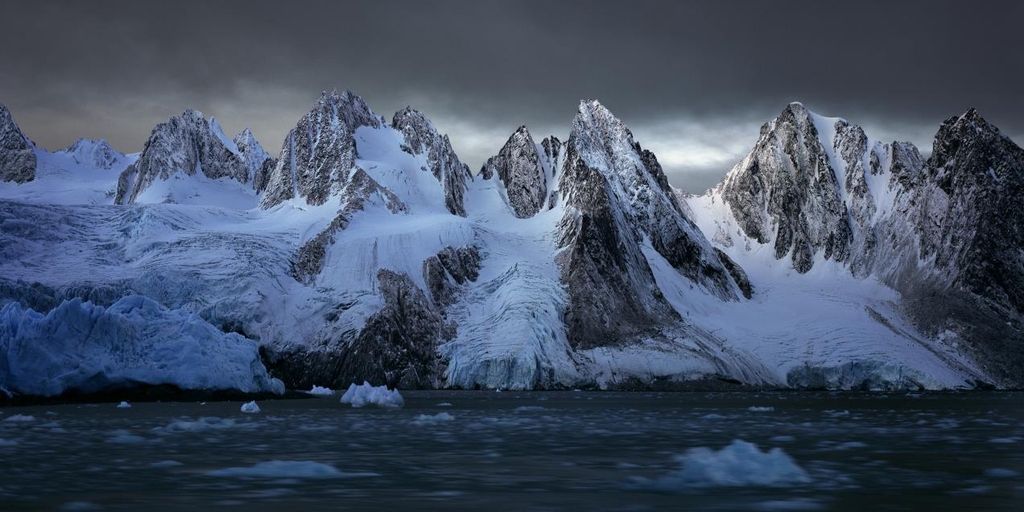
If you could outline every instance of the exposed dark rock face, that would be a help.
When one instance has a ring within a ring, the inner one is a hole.
[[[561,251],[556,258],[571,301],[564,317],[570,342],[576,348],[587,348],[612,343],[625,343],[658,334],[665,325],[678,323],[682,320],[662,295],[642,247],[644,240],[680,274],[722,299],[737,299],[736,287],[719,257],[697,228],[685,215],[654,156],[635,143],[629,130],[597,101],[586,101],[581,104],[565,149],[565,161],[559,177],[560,196],[566,211],[557,228],[557,244]]]
[[[37,165],[34,145],[21,131],[4,105],[0,103],[0,182],[26,183],[34,179]]]
[[[383,308],[368,319],[364,328],[353,338],[289,353],[272,353],[265,350],[264,357],[271,374],[283,380],[291,388],[306,389],[315,384],[343,388],[354,382],[368,381],[372,384],[408,389],[435,388],[439,386],[441,363],[437,354],[437,345],[454,337],[456,330],[455,324],[445,322],[443,316],[420,288],[406,275],[383,269],[378,272],[377,277],[384,304]]]
[[[252,183],[255,191],[260,194],[266,187],[270,179],[270,175],[278,161],[269,155],[260,144],[250,130],[247,128],[234,137],[233,141],[242,156],[247,168],[247,181]]]
[[[751,299],[753,295],[753,287],[748,278],[744,270],[735,262],[719,249],[715,248],[714,250],[725,268],[736,283],[738,288],[746,299]]]
[[[413,155],[427,153],[428,170],[442,185],[445,195],[445,207],[454,215],[465,216],[464,198],[467,181],[473,180],[469,168],[458,159],[447,135],[440,135],[431,122],[419,112],[408,107],[394,114],[391,127],[403,133],[405,140],[404,150]]]
[[[299,197],[312,205],[323,205],[330,196],[338,193],[345,187],[357,156],[354,132],[361,126],[380,128],[381,121],[359,96],[347,91],[339,95],[336,91],[323,94],[313,107],[286,136],[276,165],[271,173],[260,203],[261,208],[270,208],[286,200]]]
[[[816,252],[847,265],[858,278],[874,275],[901,293],[903,310],[921,331],[936,337],[946,331],[958,334],[961,346],[1004,386],[1019,386],[1024,365],[1024,338],[1019,319],[1024,310],[1024,227],[1024,151],[972,109],[943,123],[934,140],[932,155],[926,162],[912,144],[901,142],[888,144],[872,143],[860,128],[843,121],[818,117],[793,103],[774,121],[765,125],[754,151],[729,174],[719,189],[741,229],[757,242],[774,244],[776,258],[791,256],[795,270],[806,273]]]
[[[195,110],[187,110],[180,116],[171,118],[168,122],[157,125],[151,134],[138,160],[123,171],[119,178],[115,202],[119,204],[130,204],[157,179],[166,180],[178,172],[191,176],[201,173],[210,179],[231,178],[243,183],[248,183],[248,171],[241,155],[225,144],[227,138],[213,119],[208,122],[204,119],[202,113]]]
[[[496,174],[503,185],[508,204],[515,216],[519,218],[531,217],[543,209],[547,195],[547,181],[544,167],[536,145],[525,126],[520,126],[510,137],[497,155],[488,159],[481,171],[481,175],[485,180]],[[548,160],[551,161],[550,153],[546,151]]]
[[[1024,313],[1024,171],[1024,151],[985,120],[973,108],[961,116],[945,120],[937,134],[923,179],[925,186],[916,188],[931,206],[931,219],[920,219],[922,256],[934,255],[937,267],[959,269],[953,285]]]
[[[556,257],[562,281],[566,286],[570,299],[564,318],[568,338],[573,348],[586,349],[609,344],[623,344],[641,337],[657,335],[657,326],[668,320],[679,320],[678,315],[665,301],[657,287],[652,273],[617,203],[612,200],[609,181],[598,171],[592,168],[579,156],[572,136],[570,136],[566,165],[562,177],[561,190],[568,190],[564,197],[567,213],[559,223],[557,245],[563,250]]]
[[[814,253],[823,249],[826,260],[847,261],[852,243],[852,229],[837,177],[812,116],[801,104],[789,104],[778,118],[762,127],[759,140],[747,158],[735,167],[722,184],[722,196],[729,205],[739,225],[747,235],[763,244],[773,243],[777,260],[790,253],[794,269],[802,273],[810,270]],[[845,147],[850,145],[844,137],[839,143]],[[850,130],[850,136],[857,138],[856,130]]]
[[[125,156],[119,152],[110,147],[108,143],[102,139],[95,141],[83,138],[77,141],[68,147],[59,152],[70,155],[76,162],[82,165],[96,168],[109,169],[113,168],[124,160]]]
[[[429,294],[437,308],[442,310],[453,303],[459,286],[469,281],[475,281],[479,274],[481,258],[477,248],[472,246],[455,248],[449,246],[436,255],[425,260],[423,264],[423,275]]]

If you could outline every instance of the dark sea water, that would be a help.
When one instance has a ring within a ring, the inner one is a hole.
[[[241,414],[240,403],[137,403],[127,410],[110,403],[0,408],[0,510],[336,510],[340,509],[551,510],[1024,510],[1024,394],[1004,392],[897,394],[780,392],[758,393],[448,392],[406,392],[404,409],[352,408],[334,397],[260,402],[261,413]]]

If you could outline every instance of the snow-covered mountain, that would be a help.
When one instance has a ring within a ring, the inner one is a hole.
[[[137,160],[126,168],[118,179],[115,204],[158,203],[207,204],[212,202],[248,208],[249,197],[255,197],[255,191],[250,182],[255,176],[254,165],[226,135],[215,118],[205,119],[200,111],[187,110],[180,116],[173,117],[167,122],[156,125]],[[205,197],[205,193],[218,188],[224,189],[216,199]],[[209,182],[220,182],[224,187],[206,187]]]
[[[720,185],[703,196],[686,198],[700,225],[713,242],[751,272],[764,267],[791,269],[798,274],[838,273],[836,278],[868,282],[877,281],[900,295],[893,302],[899,315],[913,325],[913,331],[895,330],[910,341],[938,340],[932,347],[966,359],[1002,385],[1020,385],[1024,363],[1020,318],[1024,261],[1020,252],[1022,223],[1020,195],[1024,171],[1023,151],[973,110],[944,122],[937,133],[931,158],[925,160],[910,142],[881,143],[868,138],[862,129],[842,119],[822,117],[795,103],[762,128],[760,137],[752,152],[729,173]],[[791,276],[787,281],[810,281],[811,277]]]
[[[1019,347],[1021,280],[1019,191],[1021,150],[972,112],[944,123],[929,161],[907,143],[879,144],[845,121],[818,116],[795,103],[764,128],[753,152],[705,196],[683,197],[671,188],[654,154],[642,148],[622,122],[596,100],[581,102],[564,143],[553,136],[536,143],[525,126],[517,129],[474,178],[430,120],[408,107],[387,122],[354,93],[324,93],[289,132],[276,159],[266,153],[248,130],[229,140],[215,121],[192,110],[156,127],[141,154],[118,157],[108,170],[95,150],[35,151],[41,170],[31,183],[0,183],[0,305],[7,304],[0,329],[0,350],[12,351],[73,315],[76,325],[139,325],[138,307],[157,322],[180,317],[201,325],[192,340],[225,347],[208,353],[222,365],[250,365],[229,385],[276,389],[259,371],[263,366],[290,387],[343,386],[364,380],[403,387],[535,388],[732,385],[850,388],[958,388],[986,382],[1015,387],[1021,382],[1017,356],[997,357]],[[9,359],[25,372],[61,372],[68,357]],[[166,363],[175,364],[161,329],[151,341],[139,341]],[[262,366],[232,360],[243,342],[258,345]],[[71,192],[57,185],[70,176],[90,177]],[[53,353],[94,348],[85,342],[54,345]],[[0,383],[13,392],[38,393],[9,379]],[[939,293],[941,307],[928,308],[931,293]],[[40,314],[59,310],[57,320],[40,321]],[[112,372],[109,379],[124,381],[131,372]],[[237,333],[230,340],[209,333]],[[194,373],[179,381],[192,386]]]
[[[126,166],[125,155],[113,149],[104,139],[94,140],[82,138],[77,141],[68,147],[58,152],[70,156],[77,164],[81,166],[99,169],[113,169],[119,166]]]

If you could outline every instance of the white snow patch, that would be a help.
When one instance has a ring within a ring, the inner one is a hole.
[[[390,390],[385,386],[373,386],[366,381],[361,385],[351,384],[340,400],[341,403],[351,404],[354,407],[359,408],[368,405],[376,405],[380,407],[391,408],[400,408],[404,406],[404,400],[397,389]]]
[[[251,401],[246,403],[241,406],[240,411],[244,413],[259,413],[261,410],[257,403],[255,401]]]
[[[706,447],[694,448],[675,458],[681,467],[669,474],[654,480],[637,480],[641,487],[665,491],[681,491],[691,487],[740,486],[789,486],[797,484],[809,483],[811,479],[805,470],[779,448],[774,448],[764,453],[754,444],[735,439],[731,444],[717,451]]]

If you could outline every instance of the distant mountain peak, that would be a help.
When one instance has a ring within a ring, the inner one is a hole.
[[[115,150],[109,145],[105,139],[94,140],[85,138],[81,138],[64,149],[58,152],[70,155],[76,162],[80,164],[98,168],[111,169],[124,159],[125,155]]]
[[[225,134],[215,119],[206,120],[200,110],[188,109],[180,116],[173,117],[166,122],[158,124],[152,131],[138,160],[126,168],[119,177],[115,202],[119,204],[132,204],[155,180],[168,180],[176,173],[193,176],[200,172],[210,179],[229,178],[248,184],[249,173],[236,146]]]

